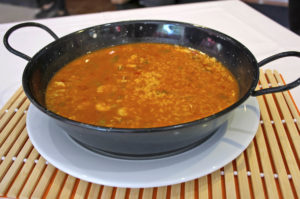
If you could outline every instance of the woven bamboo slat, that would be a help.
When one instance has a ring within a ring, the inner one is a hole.
[[[5,175],[1,181],[0,186],[0,194],[2,195],[7,191],[9,186],[16,176],[20,168],[22,167],[24,159],[26,158],[28,153],[32,150],[33,147],[29,139],[28,139],[24,146],[22,148],[20,152],[12,164],[7,171]]]
[[[11,166],[13,157],[15,157],[21,149],[21,148],[25,142],[28,138],[25,132],[26,132],[24,129],[23,131],[19,137],[18,138],[16,142],[12,147],[11,149],[5,157],[5,159],[3,161],[0,166],[0,179],[4,178],[3,177],[6,173],[10,166]],[[2,183],[2,180],[1,181]]]
[[[58,171],[55,176],[54,181],[52,183],[48,193],[46,199],[50,199],[57,198],[60,192],[60,190],[64,182],[64,179],[66,175],[64,172],[60,171]]]
[[[248,184],[249,184],[247,174],[246,162],[245,161],[245,160],[243,152],[236,160],[237,174],[239,187],[240,197],[243,198],[247,199],[248,198],[250,199],[250,192]]]
[[[300,171],[297,167],[297,163],[290,145],[287,135],[283,126],[282,121],[273,97],[273,94],[268,94],[264,96],[268,104],[270,113],[274,123],[276,131],[273,135],[275,136],[268,140],[270,140],[271,151],[273,152],[273,157],[275,161],[276,159],[275,167],[278,166],[277,169],[280,184],[282,188],[283,195],[288,198],[292,198],[292,192],[289,186],[290,186],[286,170],[289,169],[293,177],[292,179],[294,183],[300,187]],[[267,81],[265,76],[260,76],[260,80],[263,88],[268,88],[269,84]],[[265,126],[271,129],[268,131],[274,131],[272,125]],[[284,164],[284,161],[287,161],[287,168]],[[283,152],[280,159],[278,154],[280,154]],[[298,197],[300,197],[300,192],[298,192]],[[277,145],[279,147],[273,147]],[[270,135],[272,134],[267,134]]]
[[[138,199],[139,197],[140,189],[136,188],[131,188],[133,189],[130,189],[129,199]]]
[[[236,193],[237,195],[235,185],[233,166],[232,163],[228,163],[230,164],[227,164],[224,168],[225,183],[226,193],[226,197],[228,198],[235,199],[236,197]]]
[[[251,170],[250,176],[251,180],[251,184],[253,192],[254,197],[257,198],[263,198],[264,194],[263,185],[260,173],[258,160],[257,157],[254,144],[252,141],[248,147],[246,151],[248,159],[249,169],[250,170]]]
[[[290,135],[293,146],[294,147],[297,154],[297,158],[300,159],[300,137],[298,132],[297,127],[294,121],[293,117],[293,112],[297,112],[295,108],[290,110],[288,105],[285,100],[284,95],[284,93],[286,94],[286,92],[285,92],[283,93],[275,93],[275,99],[276,99],[278,103],[277,103],[283,116],[283,121],[285,122],[281,124],[283,125],[286,124],[288,131],[288,135]],[[278,85],[277,81],[278,77],[277,78],[273,76],[271,71],[269,70],[266,71],[267,75],[267,76],[271,83],[273,87]],[[299,120],[299,116],[298,115],[298,120]],[[294,115],[297,116],[295,113]],[[299,124],[300,121],[298,121]]]
[[[32,199],[35,199],[42,198],[47,189],[48,186],[50,182],[50,180],[55,171],[55,167],[54,167],[50,164],[48,164],[43,174],[32,195]]]
[[[11,108],[11,105],[15,103],[15,102],[19,97],[21,94],[25,94],[23,93],[23,89],[21,88],[19,88],[13,95],[5,105],[1,108],[0,113],[0,117],[1,121],[4,114],[7,110],[13,109],[15,108]]]
[[[91,184],[91,186],[88,194],[88,198],[92,199],[94,198],[98,198],[99,194],[100,194],[101,186],[102,185],[94,184],[95,183]],[[132,190],[134,190],[133,188]]]
[[[192,181],[189,181],[185,183],[184,184],[185,188],[184,197],[187,198],[193,198],[195,194],[194,191],[194,180],[190,180]]]
[[[300,198],[300,121],[299,112],[289,92],[276,93],[257,97],[261,113],[261,121],[255,137],[246,150],[230,163],[206,176],[183,183],[160,187],[136,189],[113,187],[95,184],[78,179],[57,169],[46,161],[33,147],[28,137],[26,127],[26,112],[30,103],[20,87],[0,111],[0,197],[21,198],[21,199],[30,198],[42,199],[51,198],[73,198],[132,199],[152,199],[169,198],[173,199],[208,198],[273,198]],[[277,71],[261,71],[260,82],[261,88],[266,88],[284,84],[284,80]]]
[[[145,199],[152,199],[153,195],[153,188],[145,188],[144,190],[143,188],[143,193],[142,198]]]
[[[26,101],[22,100],[23,104],[17,100],[20,104],[18,105],[22,105],[18,108],[20,109],[14,109],[14,111],[8,111],[7,114],[8,115],[12,116],[12,118],[8,117],[7,118],[5,113],[4,117],[0,120],[0,129],[2,129],[0,136],[0,145],[2,145],[2,144],[9,135],[10,132],[12,131],[16,124],[24,114],[24,110],[28,108],[29,104],[29,102],[27,99]],[[9,121],[1,122],[2,121],[10,118],[10,120]]]
[[[159,199],[166,198],[167,194],[167,186],[161,186],[163,187],[158,187],[157,189],[157,193],[156,198]]]
[[[171,199],[180,199],[181,189],[181,184],[174,184],[176,185],[172,185],[171,188]]]
[[[113,190],[113,187],[108,186],[104,186],[103,191],[101,197],[102,199],[111,198]]]
[[[279,196],[274,190],[278,191],[276,187],[276,182],[274,179],[274,173],[273,171],[271,159],[269,155],[265,140],[262,130],[261,126],[259,126],[256,136],[257,145],[259,146],[258,149],[260,160],[262,166],[263,176],[265,183],[267,194],[270,198],[279,198]]]
[[[61,191],[60,196],[59,198],[63,199],[66,198],[70,198],[72,194],[73,188],[75,184],[76,180],[77,179],[72,176],[68,176],[63,187]]]
[[[75,194],[74,199],[79,199],[84,198],[88,189],[88,182],[81,180],[80,180],[77,188]]]
[[[28,158],[25,162],[23,167],[19,174],[15,179],[15,183],[12,185],[7,194],[8,197],[15,198],[17,197],[19,192],[24,184],[26,180],[26,179],[35,163],[34,164],[34,160],[39,156],[39,153],[34,149],[33,149],[30,154]]]
[[[115,197],[117,199],[125,198],[126,192],[126,188],[117,188],[116,192]]]
[[[300,129],[300,116],[299,111],[295,105],[294,107],[294,104],[289,92],[287,91],[283,91],[285,92],[282,92],[286,101],[288,105],[288,107],[292,114],[292,117],[296,119],[293,120],[295,121],[298,128],[298,133]],[[283,79],[282,79],[280,75],[277,71],[273,71],[274,77],[275,75],[276,80],[280,85],[284,85]]]
[[[37,162],[32,172],[22,190],[19,196],[22,199],[26,199],[30,197],[33,192],[36,188],[37,183],[44,170],[44,169],[46,166],[46,162],[44,158],[42,157],[40,157]]]
[[[204,199],[209,198],[209,194],[208,185],[207,176],[204,176],[198,179],[198,183],[199,187],[198,185],[199,198],[203,198]],[[218,192],[220,191],[219,189]]]
[[[278,144],[271,122],[264,121],[264,126],[268,132],[273,132],[271,133],[266,133],[264,134],[269,142],[266,144],[268,145],[270,149],[273,162],[275,169],[274,173],[278,174],[278,178],[280,187],[281,188],[280,190],[282,193],[284,197],[291,198],[292,194],[292,191],[289,184],[290,184],[287,176],[288,174],[285,167]]]
[[[18,93],[23,90],[21,89],[19,89],[16,94],[14,94],[10,100],[7,103],[1,110],[0,114],[1,118],[0,123],[0,130],[2,130],[4,125],[8,122],[10,118],[12,118],[17,108],[21,106],[19,105],[26,99],[25,94],[24,92]]]
[[[212,191],[212,194],[213,198],[222,198],[222,192],[218,190],[222,190],[221,173],[221,171],[219,170],[216,171],[211,174]],[[208,193],[207,193],[208,191],[206,190],[205,196],[207,196],[204,198],[208,198]]]
[[[24,114],[23,116],[17,124],[14,129],[10,134],[10,135],[5,141],[0,148],[0,157],[5,156],[6,153],[11,149],[12,145],[16,140],[25,127],[25,123],[26,117]],[[26,136],[25,134],[24,136]]]

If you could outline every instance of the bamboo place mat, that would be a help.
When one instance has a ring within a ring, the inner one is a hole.
[[[245,151],[229,164],[209,175],[184,183],[162,187],[157,187],[141,189],[136,189],[112,187],[90,183],[73,177],[57,169],[46,161],[35,149],[29,140],[26,129],[26,111],[30,103],[20,88],[1,110],[0,117],[0,197],[19,198],[47,198],[51,199],[58,198],[97,198],[130,199],[136,198],[140,199],[173,198],[183,199],[196,198],[226,198],[230,199],[239,198],[268,198],[272,199],[281,198],[300,198],[300,136],[299,132],[300,126],[299,112],[289,92],[271,94],[257,97],[261,112],[261,121],[256,136]],[[261,71],[260,84],[257,89],[284,84],[283,79],[277,71]]]

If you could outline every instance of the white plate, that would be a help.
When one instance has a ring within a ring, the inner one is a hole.
[[[30,140],[38,152],[50,163],[59,169],[75,177],[94,183],[111,186],[137,188],[162,186],[184,182],[206,175],[222,167],[236,158],[239,154],[245,150],[255,135],[259,124],[260,113],[258,104],[255,97],[250,97],[246,102],[235,110],[232,119],[221,127],[215,134],[204,143],[190,150],[180,154],[165,158],[149,160],[130,160],[118,159],[104,156],[88,150],[75,142],[64,132],[54,124],[53,120],[51,119],[32,105],[29,107],[27,118],[27,128]]]

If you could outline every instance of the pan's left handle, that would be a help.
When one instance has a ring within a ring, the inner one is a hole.
[[[46,31],[56,40],[59,38],[53,31],[46,26],[45,25],[33,22],[25,22],[27,23],[22,23],[14,26],[7,31],[4,36],[3,41],[4,44],[7,49],[7,50],[16,55],[28,61],[32,60],[31,59],[29,56],[19,51],[12,48],[8,41],[8,40],[10,36],[15,30],[25,27],[38,27]]]

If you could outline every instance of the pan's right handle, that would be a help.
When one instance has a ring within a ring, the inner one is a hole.
[[[257,96],[271,93],[280,92],[288,90],[296,87],[300,85],[300,78],[298,78],[298,79],[292,82],[287,84],[288,85],[274,87],[270,88],[263,89],[255,91],[253,91],[251,95],[253,96]],[[294,56],[300,58],[300,52],[294,51],[287,51],[285,52],[279,53],[267,58],[266,58],[258,63],[259,68],[260,67],[272,61],[285,57]]]
[[[16,55],[28,61],[32,60],[31,59],[29,56],[24,54],[19,51],[12,48],[8,41],[8,40],[10,36],[14,31],[23,27],[38,27],[46,31],[56,40],[59,38],[53,31],[46,26],[42,24],[31,22],[25,22],[27,23],[22,23],[14,26],[7,31],[4,36],[3,41],[4,44],[7,49],[7,50]]]

